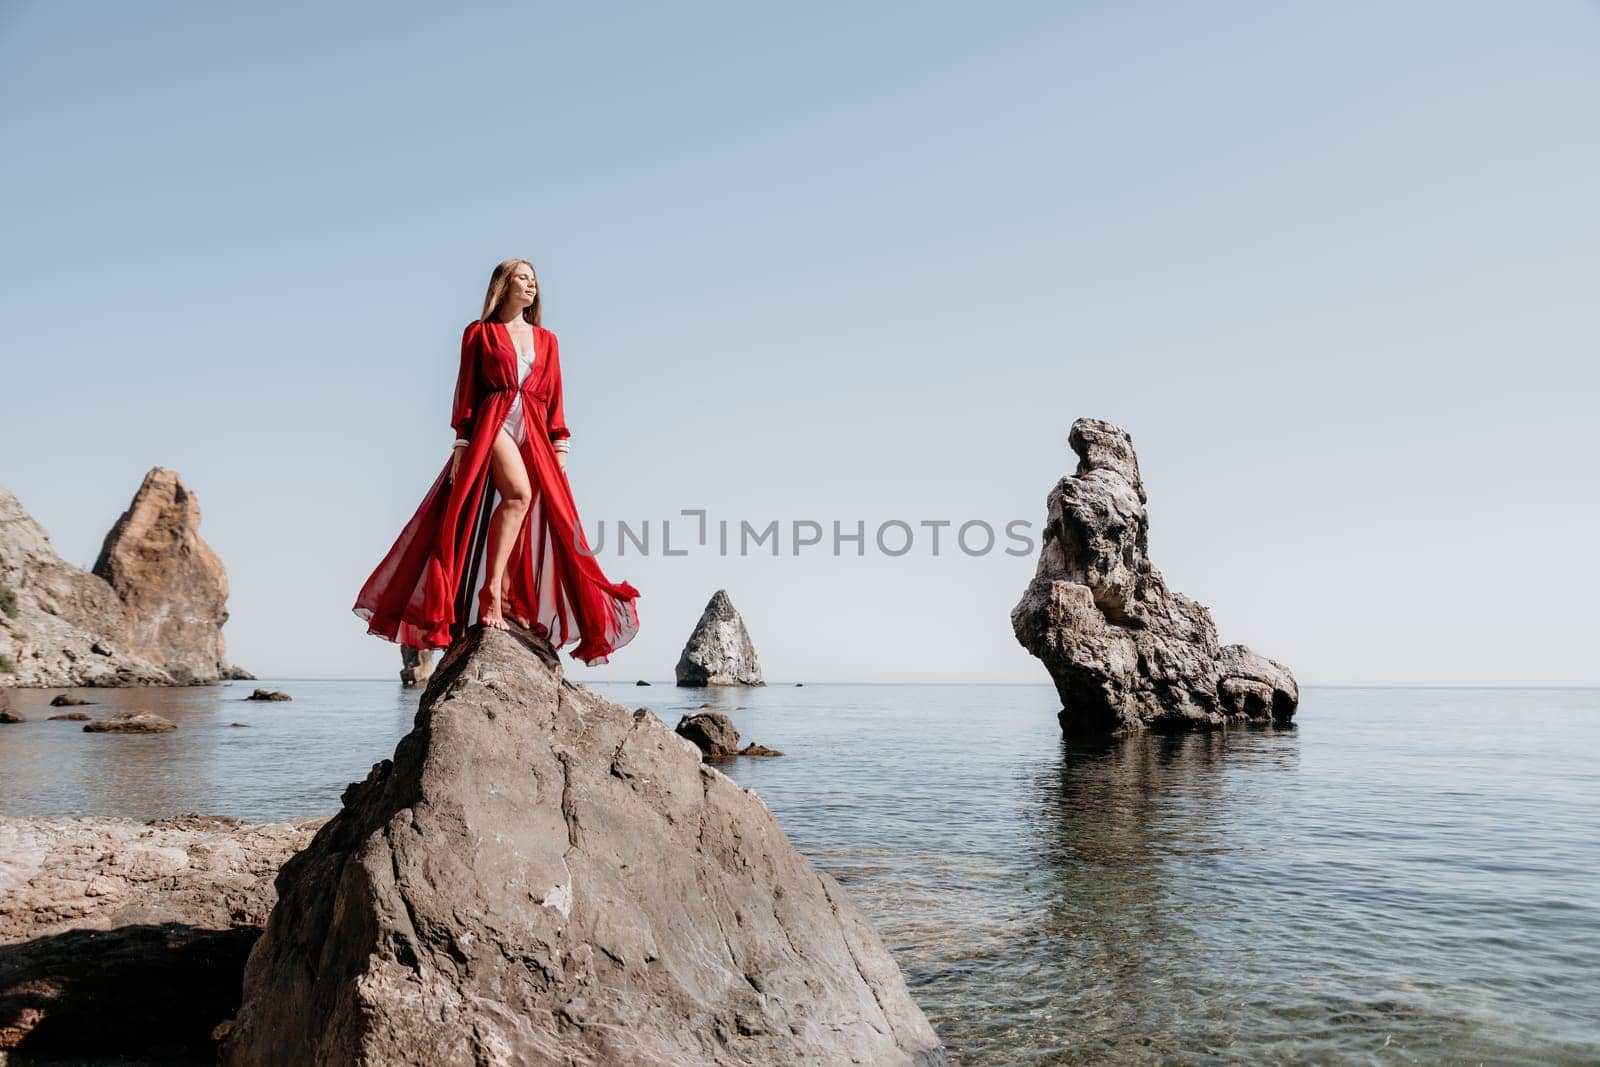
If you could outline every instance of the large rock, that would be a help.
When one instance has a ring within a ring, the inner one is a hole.
[[[12,669],[0,677],[0,684],[30,687],[139,685],[167,685],[173,681],[163,668],[115,646],[118,634],[126,625],[125,608],[107,582],[95,575],[64,562],[55,551],[45,531],[25,512],[14,495],[0,486],[0,596],[11,608],[0,612],[0,660]]]
[[[676,681],[681,686],[735,685],[758,686],[764,684],[755,651],[744,622],[733,606],[725,590],[719,590],[711,597],[676,664]]]
[[[100,818],[0,818],[0,1062],[12,1053],[31,1062],[205,1062],[215,1057],[211,1031],[236,1012],[244,962],[276,897],[272,879],[285,859],[307,844],[325,818],[273,824],[250,824],[226,817],[187,815],[147,822]]]
[[[673,731],[697,746],[706,760],[726,760],[738,755],[739,732],[727,716],[711,711],[682,716]]]
[[[1206,607],[1170,590],[1148,559],[1147,500],[1130,434],[1111,423],[1080,418],[1072,426],[1068,442],[1079,459],[1075,474],[1063,478],[1048,496],[1046,525],[1036,575],[1011,615],[1016,637],[1050,671],[1062,703],[1061,724],[1069,733],[1116,733],[1147,728],[1166,729],[1208,728],[1249,720],[1288,720],[1296,710],[1299,693],[1288,669],[1239,645],[1219,648],[1215,626]]]
[[[149,471],[131,503],[107,535],[92,572],[106,580],[126,607],[127,624],[121,634],[121,648],[163,667],[178,685],[219,682],[228,667],[221,628],[227,619],[228,582],[221,561],[199,535],[200,515],[198,501],[174,471],[158,466]]]
[[[763,802],[702,762],[699,751],[647,711],[631,712],[563,679],[555,651],[536,637],[478,627],[446,653],[420,703],[413,730],[369,776],[345,791],[343,808],[276,880],[280,899],[247,965],[241,1014],[222,1046],[226,1064],[586,1064],[938,1063],[938,1039],[910,997],[893,960],[845,890],[796,854]]]
[[[199,509],[174,472],[158,467],[148,473],[131,506],[108,534],[94,573],[69,565],[58,556],[43,529],[25,512],[13,494],[0,488],[0,684],[32,687],[209,684],[240,672],[224,661],[221,627],[225,619],[226,579],[219,562],[198,535]]]

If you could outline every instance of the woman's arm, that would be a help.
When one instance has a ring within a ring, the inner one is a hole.
[[[468,324],[463,333],[461,344],[460,366],[453,399],[450,422],[457,435],[455,445],[463,445],[469,443],[477,393],[478,357],[478,342],[481,337],[480,323],[475,321]]]
[[[548,331],[550,335],[550,357],[552,364],[553,385],[547,411],[547,429],[549,438],[555,451],[564,453],[569,450],[570,431],[566,424],[564,415],[562,382],[558,340],[553,331]]]

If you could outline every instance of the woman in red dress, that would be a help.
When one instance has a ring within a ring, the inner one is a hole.
[[[558,648],[576,641],[570,655],[590,665],[603,663],[638,632],[635,587],[606,579],[583,534],[564,467],[570,432],[565,422],[557,337],[541,325],[540,297],[535,269],[524,259],[501,262],[492,273],[482,317],[465,327],[451,418],[457,436],[451,457],[384,559],[362,587],[353,608],[371,633],[416,648],[446,648],[475,621],[504,630],[509,619],[546,637]]]

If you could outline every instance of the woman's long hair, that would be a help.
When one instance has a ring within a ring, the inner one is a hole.
[[[542,287],[538,285],[537,273],[531,262],[521,259],[508,259],[498,264],[493,270],[487,291],[481,321],[488,322],[502,300],[507,287],[510,274],[519,266],[526,265],[532,274],[536,285],[536,294],[533,301],[522,313],[524,320],[535,326],[541,326]]]

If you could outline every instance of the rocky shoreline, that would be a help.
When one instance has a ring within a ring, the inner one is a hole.
[[[237,1010],[240,978],[246,958],[277,898],[273,878],[290,855],[307,845],[326,817],[258,825],[227,817],[189,814],[144,822],[115,818],[0,817],[0,1058],[87,1060],[131,1056],[183,1062],[215,1060],[213,1030]]]
[[[825,1063],[942,1064],[942,1047],[877,934],[842,886],[796,853],[764,802],[703,761],[703,752],[645,709],[629,710],[563,678],[555,652],[532,634],[475,629],[448,652],[425,691],[412,730],[364,781],[350,785],[336,816],[265,825],[194,815],[145,823],[111,819],[0,819],[0,1050],[28,1058],[155,1057],[183,1062],[400,1064]]]

